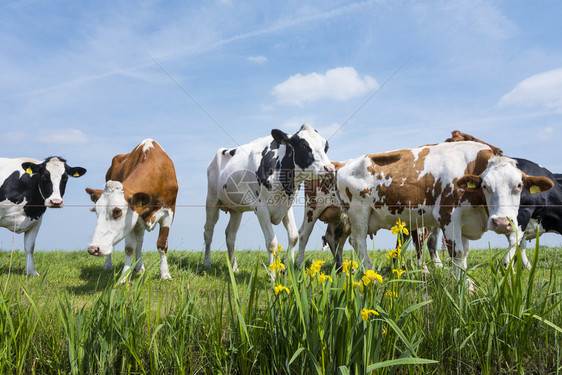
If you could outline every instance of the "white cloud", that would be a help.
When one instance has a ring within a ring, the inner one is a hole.
[[[338,101],[344,101],[363,94],[379,87],[375,79],[367,75],[360,77],[356,70],[352,67],[340,67],[329,70],[324,74],[318,73],[313,73],[306,75],[297,74],[289,77],[289,79],[276,85],[271,91],[271,95],[275,96],[278,103],[301,106],[306,103],[327,99]]]
[[[263,56],[250,56],[246,59],[249,61],[254,63],[261,64],[265,63],[268,61],[267,57]]]
[[[86,144],[88,140],[84,133],[77,129],[68,128],[64,129],[42,129],[39,131],[38,142],[44,143],[57,144],[64,144],[77,145]]]
[[[528,106],[538,106],[558,111],[562,111],[562,68],[560,68],[531,76],[517,84],[516,87],[502,97],[497,105],[502,106],[513,106],[517,105]]]

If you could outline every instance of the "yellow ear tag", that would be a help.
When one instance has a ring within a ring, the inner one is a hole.
[[[530,190],[529,188],[531,194],[540,193],[541,191],[539,186],[535,185],[534,185],[530,187]]]
[[[474,182],[470,181],[468,182],[467,183],[467,187],[471,189],[475,189],[476,188],[476,184]]]
[[[75,172],[73,175],[73,177],[79,177],[80,176],[78,172]]]
[[[31,168],[29,166],[26,170],[26,174],[27,173],[30,175],[32,175],[33,172]]]
[[[282,139],[281,144],[284,145],[285,143],[284,139],[283,141]]]

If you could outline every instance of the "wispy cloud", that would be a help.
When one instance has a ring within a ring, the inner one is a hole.
[[[312,73],[305,75],[297,74],[292,76],[287,80],[278,84],[271,90],[271,94],[276,97],[277,103],[291,105],[302,106],[303,104],[325,99],[339,101],[343,101],[363,94],[371,90],[380,87],[375,79],[367,75],[361,77],[353,67],[341,67],[329,70],[324,73]]]
[[[562,112],[562,68],[560,68],[531,76],[517,84],[513,89],[502,97],[498,104],[500,107],[507,106],[526,106],[528,107],[535,106]]]
[[[263,56],[250,56],[246,59],[249,61],[254,63],[261,64],[265,63],[268,61],[267,57]]]
[[[58,144],[80,145],[88,143],[88,139],[85,134],[81,131],[77,129],[69,128],[64,128],[62,129],[41,129],[38,134],[37,141],[41,143]]]

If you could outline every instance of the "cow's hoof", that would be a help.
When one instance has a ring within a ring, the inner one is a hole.
[[[35,270],[34,270],[30,272],[27,272],[27,276],[40,276],[40,274]]]
[[[136,269],[134,270],[140,274],[144,273],[145,269],[145,267],[143,266],[138,269]]]
[[[203,263],[203,267],[208,268],[212,267],[211,266],[211,261],[209,260],[205,260]]]
[[[161,279],[166,280],[171,280],[172,278],[170,274],[169,273],[165,273],[167,274],[161,275]]]
[[[127,277],[124,277],[120,282],[121,285],[125,285],[126,284],[128,280],[127,281]]]
[[[429,274],[430,273],[428,267],[425,265],[423,265],[422,269],[422,273],[427,274]]]

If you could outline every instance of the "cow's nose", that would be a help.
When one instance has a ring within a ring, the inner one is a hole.
[[[99,246],[89,246],[88,249],[89,254],[91,255],[98,256],[100,255],[100,251]]]
[[[493,230],[497,233],[504,234],[506,234],[514,230],[507,218],[503,217],[504,218],[493,218],[492,221]]]
[[[51,199],[49,202],[49,207],[52,208],[62,208],[63,206],[63,200],[61,199]]]
[[[335,171],[335,167],[332,164],[328,164],[323,167],[325,172],[328,173],[332,173],[332,175]]]

